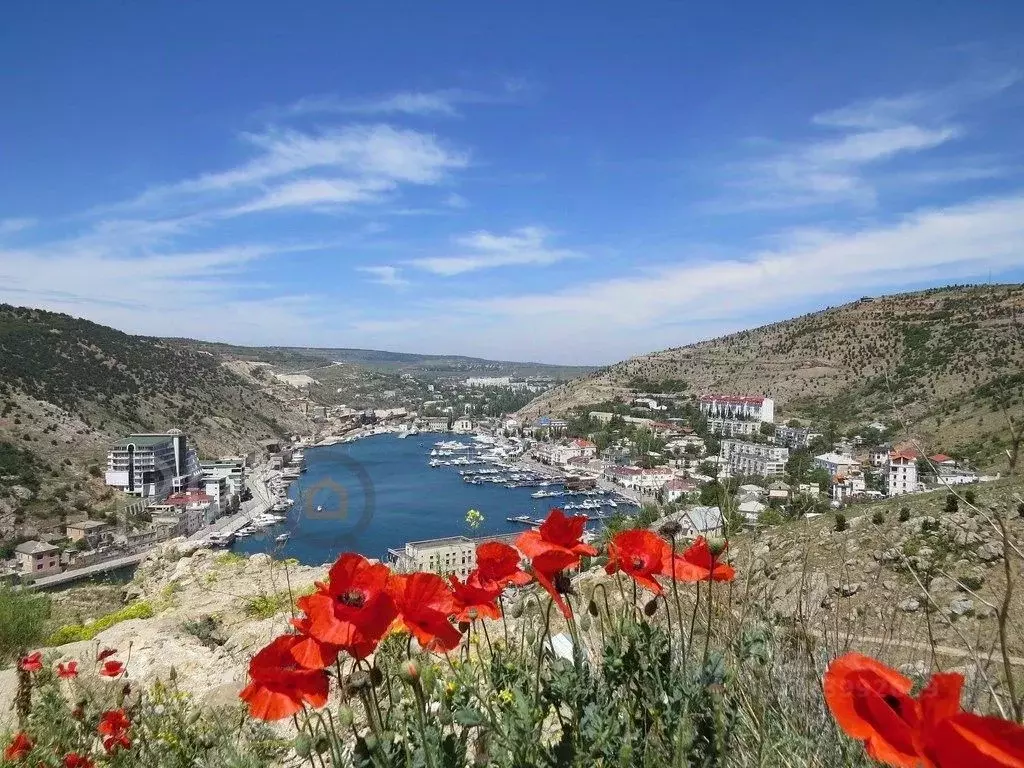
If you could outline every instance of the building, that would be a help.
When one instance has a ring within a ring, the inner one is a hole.
[[[504,388],[514,390],[525,390],[528,386],[527,380],[516,380],[510,377],[471,377],[464,380],[464,386],[471,388]]]
[[[937,454],[928,458],[931,464],[935,466],[936,470],[943,468],[952,470],[957,468],[957,463],[954,458],[944,454]]]
[[[70,541],[75,542],[84,540],[93,547],[103,536],[109,527],[107,522],[96,520],[85,520],[66,524],[66,536]]]
[[[764,477],[783,474],[789,457],[789,448],[770,444],[753,443],[729,439],[721,441],[721,458],[727,462],[732,474]]]
[[[798,449],[807,448],[813,440],[821,438],[822,434],[808,427],[791,427],[780,424],[775,426],[775,442],[793,449]]]
[[[749,500],[740,503],[737,508],[739,512],[748,523],[752,523],[757,522],[761,513],[767,508],[767,504],[754,500]]]
[[[234,501],[234,496],[230,491],[227,477],[223,476],[215,477],[209,477],[205,476],[200,479],[199,490],[209,496],[215,508],[215,519],[228,513],[232,508]]]
[[[554,466],[566,466],[571,460],[579,458],[590,460],[596,456],[596,445],[590,441],[582,439],[577,439],[570,442],[540,443],[536,448],[534,452],[538,460]]]
[[[661,489],[665,483],[675,477],[674,470],[668,467],[660,466],[651,468],[642,468],[638,474],[632,476],[631,484],[627,482],[627,486],[640,491],[652,494]]]
[[[60,549],[54,545],[35,540],[30,540],[17,545],[15,549],[15,558],[18,568],[23,575],[42,576],[60,572],[61,568],[60,561]]]
[[[875,447],[868,452],[870,465],[876,468],[884,468],[888,463],[889,454],[891,451],[891,446],[887,444]]]
[[[641,474],[642,470],[638,467],[632,466],[610,465],[605,468],[603,475],[604,479],[619,485],[626,487],[633,487],[634,479]]]
[[[822,468],[828,471],[832,479],[835,479],[837,475],[848,475],[852,470],[860,468],[860,464],[851,456],[844,454],[834,452],[830,452],[814,457],[814,466],[817,468]]]
[[[666,444],[666,450],[676,454],[691,454],[697,456],[703,456],[706,452],[706,447],[705,442],[701,437],[694,435],[686,435],[681,437],[675,438]]]
[[[453,574],[464,580],[476,566],[476,547],[486,541],[504,541],[511,544],[515,536],[493,536],[476,539],[464,536],[457,536],[409,542],[401,549],[388,549],[388,561],[394,570],[404,573],[422,571],[444,575]]]
[[[217,519],[218,510],[213,498],[205,493],[197,491],[175,493],[167,498],[162,506],[171,508],[176,511],[182,522],[181,535],[191,535],[203,527],[211,524]]]
[[[665,482],[661,487],[662,495],[662,499],[664,503],[674,502],[683,497],[695,492],[698,486],[693,480],[686,478],[674,478]]]
[[[425,425],[424,427],[427,432],[447,432],[449,428],[449,421],[447,417],[429,417],[424,419]]]
[[[724,519],[719,507],[703,506],[697,506],[684,511],[679,521],[682,525],[682,536],[689,538],[694,538],[698,536],[712,537],[721,535],[724,525]]]
[[[774,401],[770,398],[758,396],[747,396],[710,394],[699,397],[699,407],[702,414],[709,419],[716,418],[761,422],[774,422]]]
[[[707,420],[708,430],[710,434],[714,434],[723,437],[741,437],[750,436],[760,433],[760,427],[761,421],[741,420],[717,417],[709,417]]]
[[[841,502],[864,495],[866,491],[866,485],[863,473],[859,468],[851,468],[847,474],[842,474],[836,475],[831,486],[831,496],[834,501]]]
[[[896,451],[889,454],[888,487],[888,493],[890,497],[918,491],[917,468],[917,456],[915,452],[908,450]]]
[[[467,434],[472,432],[474,427],[473,421],[467,418],[460,418],[453,421],[452,430],[457,433]]]
[[[245,457],[224,457],[217,460],[200,462],[200,469],[205,480],[215,479],[223,477],[226,481],[229,494],[241,497],[245,489],[246,461]]]
[[[131,435],[115,444],[108,452],[108,464],[105,479],[108,486],[117,488],[128,494],[143,497],[161,497],[193,487],[200,475],[200,467],[195,449],[190,446],[188,437],[179,430],[171,430],[167,433]]]

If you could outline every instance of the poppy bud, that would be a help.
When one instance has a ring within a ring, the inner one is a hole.
[[[417,683],[420,678],[420,665],[414,660],[410,659],[402,663],[399,668],[399,677],[405,682],[411,684]]]
[[[509,615],[514,619],[518,619],[522,617],[523,613],[523,606],[521,602],[514,602],[510,607],[508,611]]]
[[[328,740],[326,736],[320,736],[316,741],[314,747],[315,751],[319,754],[323,754],[328,750],[330,745]]]
[[[656,598],[653,598],[644,605],[643,611],[645,616],[649,617],[653,616],[656,612],[658,607],[658,602]]]
[[[678,521],[674,520],[668,520],[658,529],[661,535],[671,539],[680,534],[682,527]]]
[[[356,670],[349,676],[348,683],[349,687],[354,691],[359,692],[364,690],[371,686],[370,680],[367,674],[360,670]]]
[[[372,733],[368,733],[363,737],[363,741],[366,747],[367,751],[371,753],[376,752],[379,746],[379,742],[376,736]]]
[[[589,631],[591,624],[591,620],[589,616],[585,615],[580,618],[579,624],[580,628],[584,631]]]
[[[371,684],[375,687],[379,686],[383,681],[383,674],[381,670],[376,665],[371,668],[369,675]]]
[[[76,720],[83,720],[85,717],[85,713],[84,706],[80,703],[75,705],[71,712],[71,716]]]
[[[295,739],[293,743],[293,747],[298,757],[304,759],[310,756],[312,747],[310,738],[305,733],[300,733]]]
[[[169,679],[172,683],[176,682],[177,678],[177,674],[176,667],[172,666],[169,672]]]
[[[537,637],[536,632],[532,629],[528,629],[525,634],[525,639],[527,643],[532,644],[536,641]]]
[[[716,557],[722,554],[727,547],[727,540],[721,537],[714,537],[708,540],[708,548],[712,556]]]
[[[588,602],[587,611],[591,616],[595,617],[599,617],[599,609],[597,603],[592,599]]]
[[[460,633],[465,634],[470,628],[470,623],[466,621],[460,621],[458,624],[458,629]]]
[[[354,721],[354,713],[352,709],[345,705],[339,706],[338,715],[338,722],[343,727],[350,727]]]

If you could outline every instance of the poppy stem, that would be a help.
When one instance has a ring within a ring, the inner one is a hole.
[[[694,641],[693,640],[695,628],[696,616],[700,599],[700,589],[701,581],[696,581],[696,593],[693,606],[691,613],[689,632],[687,640],[688,645],[692,652],[692,650]],[[688,656],[684,656],[684,671],[685,669],[685,662]]]
[[[549,636],[551,615],[554,604],[554,600],[551,598],[548,605],[543,633],[541,634],[538,648],[535,675],[535,687],[534,696],[535,700],[539,702],[540,688],[540,680],[541,664],[543,656],[544,644],[544,639]]]
[[[676,542],[675,535],[670,536],[672,552],[672,557],[671,562],[673,566],[671,578],[671,582],[673,597],[676,606],[678,622],[680,626],[679,629],[681,637],[681,651],[685,660],[686,648],[686,641],[682,629],[682,619],[681,606],[678,591],[678,583],[675,577],[674,568],[676,553]],[[671,644],[671,616],[670,618],[670,646]],[[666,609],[669,610],[667,604]]]
[[[702,667],[706,666],[709,650],[709,646],[712,624],[712,598],[713,592],[711,582],[709,579],[708,586],[708,595],[707,604],[708,608],[707,619],[707,624],[702,662]]]
[[[479,620],[488,649],[490,656],[492,657],[494,656],[493,649],[486,626],[485,619],[479,619]]]
[[[427,730],[425,712],[426,704],[420,684],[418,680],[414,680],[412,685],[417,704],[416,708],[423,749],[427,764],[429,768],[435,768],[433,749],[427,744]]]
[[[507,647],[509,644],[509,633],[505,611],[504,604],[504,589],[498,597],[503,626],[506,645]]]

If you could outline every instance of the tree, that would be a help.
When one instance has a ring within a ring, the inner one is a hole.
[[[807,482],[817,484],[821,493],[827,493],[831,482],[831,477],[828,471],[821,467],[816,467],[809,472],[807,478]]]
[[[717,506],[721,504],[725,491],[722,485],[716,480],[701,486],[699,497],[700,504],[704,506]]]
[[[774,436],[776,431],[775,424],[770,422],[763,422],[760,426],[760,434],[764,436]]]
[[[800,421],[796,419],[791,419],[787,422],[786,426],[790,428],[800,428],[802,425]]]
[[[845,531],[847,527],[847,523],[845,515],[842,513],[837,512],[835,515],[835,523],[834,527],[837,532]]]

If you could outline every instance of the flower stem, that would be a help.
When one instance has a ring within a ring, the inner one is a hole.
[[[709,651],[709,644],[712,625],[712,596],[713,592],[711,582],[710,580],[708,583],[708,595],[707,604],[708,608],[707,619],[707,624],[702,662],[702,667],[706,665]]]

